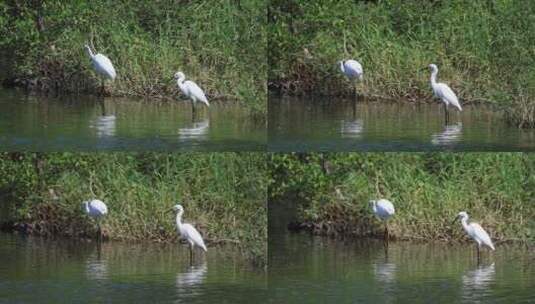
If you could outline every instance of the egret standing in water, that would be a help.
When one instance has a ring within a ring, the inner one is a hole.
[[[89,46],[90,45],[85,45],[86,50],[91,59],[94,68],[97,73],[104,78],[102,82],[101,93],[105,92],[104,91],[104,80],[106,79],[110,79],[113,81],[116,77],[116,72],[109,58],[102,54],[98,53],[95,55]]]
[[[379,199],[381,200],[374,200],[370,201],[370,204],[375,215],[381,219],[385,224],[384,239],[388,243],[389,233],[388,231],[387,220],[396,213],[393,205],[389,200],[383,199]]]
[[[437,83],[438,67],[434,64],[430,64],[429,69],[431,70],[431,74],[430,81],[433,92],[435,96],[441,100],[445,107],[445,120],[447,125],[449,118],[448,108],[450,104],[455,107],[460,111],[463,111],[457,97],[450,87],[444,83]]]
[[[198,231],[190,224],[186,223],[182,224],[182,216],[184,212],[184,208],[179,204],[178,204],[173,207],[173,211],[177,212],[176,217],[176,221],[177,229],[183,239],[184,238],[189,243],[190,247],[190,265],[193,261],[193,253],[194,247],[199,247],[205,252],[207,252],[207,249],[205,245],[202,237]]]
[[[195,104],[199,101],[203,103],[209,108],[209,103],[202,89],[194,82],[189,80],[185,82],[185,76],[183,72],[177,72],[174,76],[177,81],[177,84],[182,93],[188,97],[192,102],[192,112],[196,111],[195,110]]]
[[[354,82],[355,90],[355,97],[357,94],[357,88],[356,84],[357,80],[362,82],[363,78],[363,70],[362,66],[359,62],[355,60],[349,59],[350,60],[341,61],[339,62],[341,71],[345,76],[349,78],[350,81]]]
[[[477,258],[479,263],[480,255],[480,248],[482,244],[494,251],[495,249],[491,239],[488,234],[479,224],[474,222],[468,223],[469,216],[466,212],[462,211],[456,217],[453,222],[460,218],[464,230],[477,244]]]
[[[107,214],[108,214],[108,209],[105,203],[97,199],[94,199],[90,201],[86,201],[82,202],[82,206],[86,214],[97,221],[98,231],[97,239],[100,240],[102,235],[100,222],[103,217]]]

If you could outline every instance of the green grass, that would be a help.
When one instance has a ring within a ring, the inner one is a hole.
[[[220,243],[234,244],[243,250],[244,254],[257,264],[263,264],[267,248],[267,213],[265,203],[265,156],[260,153],[187,153],[171,154],[141,153],[63,154],[2,153],[0,159],[0,198],[3,207],[0,213],[0,220],[6,225],[41,235],[59,235],[73,237],[94,237],[96,229],[94,223],[82,213],[81,202],[93,198],[99,198],[108,204],[109,212],[103,223],[103,231],[110,239],[129,240],[150,240],[160,242],[176,241],[178,237],[175,226],[175,216],[167,211],[179,201],[185,208],[184,221],[195,224],[210,246]]]
[[[365,96],[418,100],[431,100],[432,94],[429,83],[429,72],[426,68],[431,62],[439,66],[439,80],[449,84],[465,104],[478,101],[494,103],[516,112],[515,117],[527,117],[533,122],[533,111],[526,111],[526,107],[517,106],[519,98],[534,104],[535,88],[535,32],[532,27],[535,20],[535,3],[527,0],[513,1],[506,0],[494,1],[429,1],[407,0],[371,1],[294,1],[272,1],[269,17],[269,46],[268,54],[270,66],[268,80],[272,89],[289,94],[304,94],[349,95],[352,91],[350,82],[341,75],[336,61],[352,58],[359,60],[363,64],[366,81],[358,86],[360,93]],[[511,123],[521,127],[533,126],[533,123],[521,123],[512,118]]]
[[[488,231],[495,241],[535,242],[535,158],[531,154],[511,153],[334,153],[330,154],[275,154],[271,157],[269,170],[271,176],[269,200],[298,204],[298,221],[315,233],[333,235],[375,236],[382,234],[383,225],[374,217],[368,204],[369,200],[377,198],[386,198],[392,201],[396,208],[396,213],[389,223],[390,235],[397,239],[418,240],[439,240],[448,241],[465,239],[465,235],[459,223],[451,224],[458,212],[465,211]]]
[[[172,76],[178,70],[185,72],[187,79],[192,79],[204,89],[209,99],[237,100],[258,115],[266,112],[266,84],[267,67],[266,58],[265,3],[261,1],[135,1],[112,1],[100,0],[88,2],[45,1],[42,5],[40,1],[23,4],[9,1],[0,3],[0,53],[5,60],[0,60],[0,78],[5,82],[30,85],[33,90],[85,93],[95,93],[100,82],[93,71],[88,57],[83,48],[84,44],[92,42],[97,51],[108,56],[115,66],[119,77],[109,89],[112,95],[141,96],[151,98],[177,97],[179,91]],[[42,17],[42,27],[35,21]]]

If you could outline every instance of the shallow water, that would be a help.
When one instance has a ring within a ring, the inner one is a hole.
[[[316,99],[280,98],[270,96],[268,116],[268,150],[281,152],[298,151],[416,151],[439,150],[470,151],[535,151],[535,130],[522,130],[507,125],[499,113],[485,106],[464,105],[462,114],[450,109],[450,118],[447,125],[445,121],[443,106],[439,104],[395,102],[361,101]]]
[[[497,251],[490,253],[485,249],[478,265],[475,248],[471,243],[455,244],[440,243],[430,244],[417,244],[410,242],[390,242],[387,251],[381,239],[354,239],[338,240],[325,237],[313,236],[306,232],[299,233],[289,232],[286,228],[288,223],[294,220],[295,206],[288,204],[270,203],[269,216],[269,255],[268,286],[271,297],[271,303],[524,303],[533,301],[535,282],[535,251],[526,247],[496,244]]]
[[[255,270],[241,258],[239,252],[231,248],[211,247],[204,259],[200,254],[193,266],[189,265],[189,251],[185,245],[136,244],[105,242],[99,247],[95,243],[67,240],[51,240],[35,237],[24,237],[0,232],[0,303],[76,303],[81,302],[104,303],[156,303],[165,302],[188,303],[249,303],[266,299],[266,274],[261,270]]]
[[[0,146],[2,151],[20,151],[24,150],[41,151],[108,150],[130,150],[146,151],[154,150],[193,151],[256,151],[265,149],[266,141],[265,125],[257,122],[239,105],[229,104],[225,105],[221,102],[213,103],[208,110],[198,104],[196,114],[192,115],[191,103],[183,101],[165,102],[134,100],[123,98],[99,98],[92,96],[71,96],[59,98],[47,98],[39,96],[28,96],[13,90],[0,90]]]
[[[535,281],[534,253],[530,253],[522,247],[497,246],[497,251],[492,254],[485,252],[478,266],[475,249],[471,244],[448,245],[444,244],[429,245],[400,242],[391,242],[386,252],[381,240],[366,240],[338,241],[321,237],[315,237],[305,234],[286,233],[270,238],[270,251],[268,284],[273,303],[460,303],[521,303],[533,300]]]

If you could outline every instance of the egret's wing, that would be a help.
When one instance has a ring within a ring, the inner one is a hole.
[[[185,84],[187,86],[190,93],[193,96],[198,100],[206,104],[207,105],[209,105],[208,101],[203,91],[197,84],[192,81],[186,81]]]
[[[183,224],[183,227],[184,237],[191,240],[196,245],[207,251],[207,250],[201,235],[200,234],[192,225],[188,224]]]
[[[483,244],[487,245],[489,247],[494,250],[494,246],[489,235],[488,234],[478,223],[471,223],[470,225],[472,226],[473,232],[475,236],[481,240]]]
[[[377,205],[387,213],[391,215],[392,215],[396,212],[395,211],[393,204],[389,201],[385,199],[382,199],[378,201]]]
[[[105,203],[97,199],[94,199],[89,203],[91,208],[98,210],[101,214],[106,214],[109,212]]]
[[[454,106],[460,110],[458,111],[463,111],[456,95],[451,88],[447,85],[443,83],[439,83],[437,84],[438,88],[438,93],[440,98],[444,99],[450,104]]]
[[[349,72],[355,76],[359,76],[363,74],[363,70],[362,65],[358,62],[354,60],[347,60],[345,63],[345,67]]]
[[[99,73],[103,74],[112,79],[115,79],[116,75],[116,72],[109,58],[104,55],[100,54],[98,54],[93,57],[93,63],[94,61],[95,68]]]

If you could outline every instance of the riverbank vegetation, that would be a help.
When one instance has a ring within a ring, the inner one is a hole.
[[[103,222],[103,233],[108,239],[129,240],[149,240],[159,242],[173,242],[178,240],[175,224],[175,214],[166,212],[179,201],[185,208],[184,221],[195,224],[211,248],[219,243],[235,244],[256,264],[264,265],[267,246],[267,229],[265,157],[262,153],[190,153],[168,154],[146,153],[90,153],[86,154],[72,153],[1,153],[0,158],[0,198],[1,202],[0,217],[3,228],[32,234],[81,238],[95,237],[96,225],[82,211],[81,202],[93,198],[98,198],[107,203],[110,212]]]
[[[389,222],[390,237],[401,240],[432,241],[454,241],[467,239],[459,222],[451,224],[458,212],[465,211],[485,228],[497,243],[513,241],[531,243],[535,242],[535,156],[528,154],[512,153],[329,153],[325,154],[273,154],[269,163],[270,180],[269,201],[281,204],[297,204],[297,222],[288,228],[295,229],[306,229],[316,234],[335,236],[354,236],[359,237],[382,236],[384,225],[373,215],[368,202],[373,199],[382,198],[392,200],[397,212]]]
[[[115,2],[100,0],[91,2],[39,1],[8,1],[0,3],[0,81],[9,86],[22,86],[34,91],[61,93],[97,93],[100,83],[82,46],[88,43],[110,58],[115,66],[118,76],[113,85],[108,86],[109,94],[116,96],[141,96],[149,98],[178,98],[179,93],[173,75],[179,69],[204,89],[209,99],[237,100],[257,114],[264,114],[266,110],[266,79],[267,71],[265,17],[266,4],[262,1],[160,1],[152,2],[133,0]]]
[[[416,100],[431,100],[432,96],[427,65],[435,62],[439,68],[439,81],[447,82],[460,98],[462,103],[484,102],[493,103],[508,110],[506,120],[519,127],[535,127],[533,107],[535,100],[535,54],[533,25],[535,13],[535,4],[530,1],[425,1],[411,0],[367,1],[293,1],[272,1],[269,16],[269,46],[268,55],[270,67],[268,79],[270,89],[287,94],[349,95],[353,93],[351,84],[340,72],[338,61],[352,58],[360,61],[364,68],[364,82],[358,85],[359,94],[364,96]],[[526,107],[526,102],[532,106]]]

